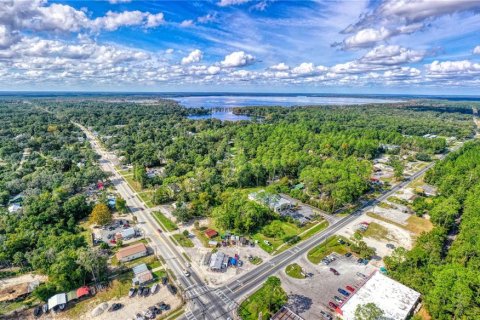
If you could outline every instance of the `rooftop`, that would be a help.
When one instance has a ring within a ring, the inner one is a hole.
[[[132,255],[142,252],[146,252],[147,251],[146,247],[143,243],[139,243],[120,249],[116,254],[116,256],[119,260],[129,256]]]
[[[377,272],[354,294],[341,308],[343,315],[343,319],[350,320],[355,319],[355,311],[358,305],[363,305],[369,303],[373,303],[384,311],[384,318],[389,319],[402,320],[407,318],[411,311],[415,306],[420,296],[420,293],[378,272]]]
[[[292,310],[285,306],[284,306],[270,319],[273,320],[304,320],[304,319],[292,311]]]

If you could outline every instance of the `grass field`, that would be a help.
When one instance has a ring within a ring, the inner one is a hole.
[[[367,237],[372,238],[378,240],[392,240],[390,236],[389,237],[389,233],[388,229],[381,225],[377,223],[373,222],[371,222],[368,227],[366,231],[361,234],[365,237]]]
[[[328,226],[328,221],[323,221],[317,224],[311,223],[304,226],[300,227],[293,223],[279,220],[273,220],[258,232],[252,236],[253,239],[258,240],[258,245],[264,250],[269,253],[276,251],[281,245],[281,251],[288,249],[290,246],[299,241],[304,240],[310,237],[324,229]],[[286,245],[282,246],[283,244],[289,241],[294,237],[302,233],[302,231],[306,233],[300,236],[290,245]],[[275,230],[275,236],[269,236],[265,235],[266,228],[273,229]],[[271,245],[265,244],[265,240],[269,241]]]
[[[192,241],[189,238],[182,234],[175,234],[171,236],[175,241],[177,244],[183,247],[194,247],[194,245]]]
[[[325,242],[315,247],[307,253],[307,257],[311,263],[318,264],[325,257],[333,252],[341,254],[345,254],[349,251],[346,245],[339,243],[339,239],[344,239],[342,240],[347,241],[347,239],[343,237],[339,236],[332,236]]]
[[[295,263],[288,265],[285,269],[286,274],[293,278],[300,279],[304,279],[305,277],[301,266],[296,263]]]
[[[157,221],[168,231],[173,231],[178,229],[178,227],[174,222],[169,219],[163,214],[161,212],[155,211],[157,212],[153,212],[152,214]]]
[[[153,191],[149,190],[147,191],[146,191],[138,193],[138,195],[145,203],[147,207],[151,208],[155,206],[152,201],[152,199]]]
[[[286,303],[288,299],[287,295],[283,289],[279,286],[274,288],[272,293],[272,287],[264,284],[261,288],[251,295],[250,297],[243,301],[239,307],[238,313],[242,320],[248,320],[269,320],[273,315],[282,305]],[[272,306],[275,310],[269,310],[268,300],[267,297],[270,297],[273,296],[272,300],[275,300],[276,303]],[[260,312],[263,316],[259,317]]]

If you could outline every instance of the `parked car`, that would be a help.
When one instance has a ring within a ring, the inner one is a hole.
[[[345,257],[347,257],[347,258],[352,256],[352,253],[348,252],[346,254],[345,252]]]
[[[330,270],[333,274],[337,276],[341,274],[335,269],[334,268],[330,268]]]
[[[118,310],[122,308],[123,306],[123,304],[117,303],[113,303],[109,309],[108,308],[108,312],[113,312]]]
[[[334,309],[336,309],[338,307],[335,303],[331,302],[329,302],[329,306]]]
[[[166,277],[162,277],[162,284],[165,285],[167,284],[168,280],[168,278]]]
[[[188,270],[184,269],[183,272],[186,277],[189,277],[190,276],[190,272]]]
[[[352,287],[347,285],[346,288],[348,290],[351,292],[354,292],[356,290]]]
[[[116,240],[115,239],[111,239],[113,240],[110,240],[111,245],[112,244],[116,244]]]
[[[363,263],[363,259],[359,258],[357,261],[357,263],[362,264]]]
[[[323,319],[328,320],[332,320],[332,316],[324,311],[320,311],[320,313]]]
[[[38,317],[41,316],[42,312],[42,308],[41,306],[37,306],[36,308],[35,306],[33,313],[34,317]]]
[[[162,230],[159,228],[156,230],[160,233],[162,233]]]
[[[395,250],[395,246],[393,244],[389,243],[385,245],[387,246],[386,247],[393,250],[394,248]]]
[[[48,304],[44,304],[43,306],[42,304],[42,309],[43,313],[46,313],[44,314],[48,313],[49,309],[48,308]]]
[[[160,310],[165,310],[165,311],[170,309],[170,305],[166,304],[163,301],[157,304]]]
[[[138,288],[138,295],[141,296],[143,295],[143,291],[145,290],[145,287],[141,286]]]
[[[340,289],[339,287],[338,292],[348,297],[350,294],[350,293],[345,290],[341,288]]]
[[[143,290],[143,296],[146,297],[149,295],[150,295],[150,289],[151,288],[147,287]]]
[[[339,303],[342,303],[343,301],[344,300],[337,296],[334,296],[335,301]]]
[[[160,287],[157,283],[153,285],[151,289],[151,293],[154,294],[156,294],[158,291]]]
[[[137,289],[135,288],[131,288],[129,291],[129,292],[128,296],[130,297],[134,297],[136,295],[137,291]]]
[[[363,273],[357,272],[356,275],[360,277],[365,279],[366,277]]]

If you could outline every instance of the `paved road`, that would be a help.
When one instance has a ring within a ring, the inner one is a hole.
[[[435,164],[432,163],[395,186],[375,199],[368,202],[351,214],[332,223],[322,232],[287,250],[228,284],[216,289],[208,287],[193,269],[188,270],[192,276],[186,277],[183,272],[187,262],[178,249],[163,233],[161,234],[156,230],[159,226],[157,222],[152,216],[150,210],[145,208],[144,203],[130,187],[123,177],[118,173],[113,164],[114,155],[104,150],[90,131],[81,125],[76,123],[77,126],[83,130],[96,152],[101,156],[100,163],[103,170],[112,174],[112,182],[119,193],[126,200],[129,207],[137,217],[139,224],[144,231],[146,236],[151,239],[151,243],[156,253],[164,257],[168,266],[174,273],[177,278],[177,285],[181,287],[187,300],[187,310],[181,319],[193,320],[206,319],[227,319],[231,317],[230,313],[236,309],[240,300],[260,287],[268,276],[272,275],[334,234],[355,219],[369,211],[378,203],[385,200],[399,190],[423,174]]]
[[[237,307],[242,298],[250,294],[261,286],[267,277],[272,275],[282,269],[312,248],[321,243],[358,217],[372,210],[375,205],[385,200],[389,197],[412,181],[418,178],[434,165],[434,162],[427,166],[406,179],[375,199],[368,202],[351,214],[339,220],[320,233],[293,247],[274,257],[269,261],[256,268],[239,278],[224,286],[217,289],[223,297],[222,301],[229,307],[236,305]],[[215,308],[215,304],[207,304],[206,308],[210,310]],[[197,316],[196,312],[193,316]]]
[[[177,279],[176,284],[180,287],[183,292],[193,291],[199,293],[195,295],[189,295],[188,302],[188,306],[185,316],[188,320],[199,319],[227,319],[232,308],[227,309],[228,305],[223,298],[221,293],[206,286],[202,280],[192,268],[189,268],[190,277],[185,276],[184,271],[188,262],[185,258],[170,240],[164,234],[157,231],[160,226],[152,216],[150,210],[146,208],[144,203],[130,187],[124,178],[118,173],[113,164],[114,155],[105,150],[99,143],[95,136],[85,127],[77,123],[75,123],[86,135],[93,148],[101,157],[99,161],[102,170],[112,175],[110,179],[117,191],[126,201],[129,208],[137,218],[138,225],[143,231],[146,237],[150,239],[150,245],[154,250],[156,255],[160,255],[164,258],[169,269],[172,270]],[[206,305],[210,305],[210,310],[207,311]]]

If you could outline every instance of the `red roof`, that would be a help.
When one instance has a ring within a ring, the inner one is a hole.
[[[83,286],[83,287],[78,288],[76,292],[77,296],[77,298],[79,298],[83,296],[91,294],[90,293],[89,288],[87,286]]]
[[[209,238],[212,238],[218,235],[218,232],[212,229],[208,229],[205,231],[205,235]]]

